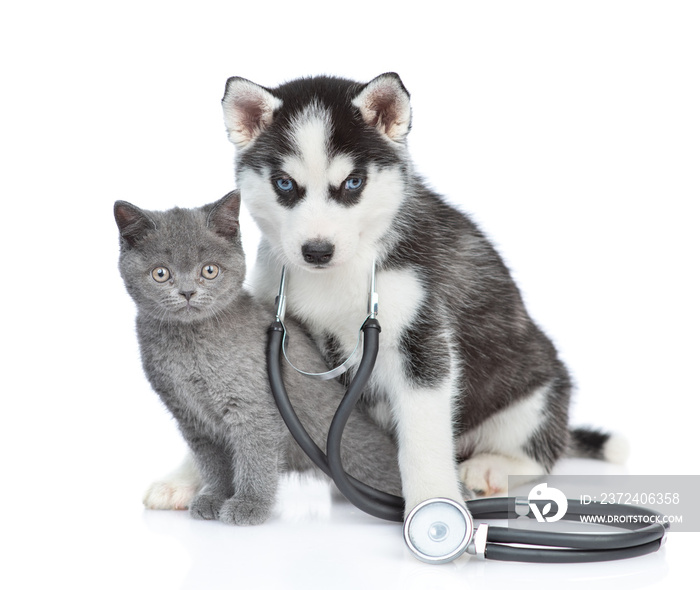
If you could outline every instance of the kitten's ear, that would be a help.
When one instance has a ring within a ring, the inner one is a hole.
[[[208,226],[213,228],[218,234],[228,239],[238,239],[239,233],[240,193],[236,190],[234,190],[215,203],[208,217]]]
[[[368,125],[376,127],[378,131],[394,142],[402,142],[410,130],[411,122],[411,115],[410,96],[398,75],[394,73],[385,73],[370,81],[357,96],[353,99],[352,104],[359,109],[364,120]]]
[[[273,95],[266,89],[248,80],[238,77],[232,77],[227,80],[225,93],[222,102],[225,122],[229,139],[238,148],[243,148],[259,135],[271,124],[275,110],[282,106],[282,101]]]
[[[156,227],[155,222],[149,218],[147,214],[137,207],[125,201],[116,201],[114,205],[114,215],[121,237],[125,240],[128,245],[133,247],[143,236],[147,231]]]

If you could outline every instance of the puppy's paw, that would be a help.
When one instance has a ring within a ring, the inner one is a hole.
[[[143,500],[144,505],[149,509],[162,510],[186,510],[199,488],[198,483],[187,482],[183,481],[172,480],[154,482],[148,489],[145,494]]]
[[[273,504],[264,500],[253,498],[238,497],[234,496],[223,503],[219,512],[219,518],[222,522],[242,526],[256,525],[261,524],[267,520],[272,513]]]
[[[510,462],[505,458],[497,455],[481,454],[473,457],[461,463],[459,467],[459,476],[465,487],[477,496],[486,496],[503,495],[507,493]]]
[[[195,496],[190,505],[189,512],[192,517],[199,520],[215,520],[219,517],[221,508],[227,499],[220,495],[207,493],[203,493]]]

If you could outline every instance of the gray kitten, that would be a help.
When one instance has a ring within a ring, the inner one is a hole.
[[[214,519],[242,525],[263,523],[271,514],[281,472],[315,469],[288,432],[280,416],[268,386],[265,356],[266,333],[273,315],[243,290],[245,267],[238,222],[240,199],[236,190],[215,203],[196,209],[175,208],[164,212],[144,211],[124,201],[116,201],[114,211],[121,238],[119,268],[127,289],[137,306],[137,330],[144,370],[150,382],[176,420],[193,455],[204,485],[188,506],[194,518]],[[349,473],[375,487],[394,493],[401,491],[395,447],[391,438],[361,413],[355,412],[347,427],[344,442],[344,466]],[[287,369],[285,376],[291,401],[314,441],[323,448],[332,417],[345,390],[335,381],[318,383]],[[322,368],[320,353],[298,326],[288,321],[297,366]]]

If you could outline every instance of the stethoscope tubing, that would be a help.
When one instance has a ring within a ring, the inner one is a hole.
[[[488,559],[545,563],[570,563],[615,560],[647,554],[659,549],[665,536],[667,526],[658,522],[639,526],[627,525],[630,530],[611,533],[569,533],[545,531],[538,531],[528,528],[489,526],[484,557]],[[579,521],[583,515],[613,515],[619,517],[640,517],[647,520],[661,519],[662,515],[647,508],[596,503],[583,504],[577,500],[570,499],[564,520]],[[473,499],[466,503],[473,517],[482,520],[517,519],[516,499],[512,497]],[[524,545],[528,547],[514,547],[510,544]],[[624,522],[626,518],[618,518],[619,522]]]
[[[377,517],[396,522],[403,522],[405,505],[403,498],[382,492],[368,486],[358,487],[350,478],[343,468],[341,456],[341,447],[343,432],[351,414],[371,375],[378,354],[380,325],[376,319],[369,318],[363,325],[363,356],[331,423],[327,440],[327,450],[329,466],[333,480],[343,495],[356,506],[364,511]],[[369,498],[367,488],[371,491]]]
[[[625,559],[641,556],[657,551],[661,545],[661,540],[641,545],[635,545],[630,547],[614,549],[582,550],[575,550],[563,548],[559,549],[545,549],[526,547],[516,547],[491,543],[487,543],[484,555],[485,559],[505,561],[536,563],[587,563]]]
[[[273,322],[268,331],[267,358],[267,370],[273,395],[284,421],[297,443],[317,467],[333,480],[348,500],[364,511],[379,518],[396,522],[403,522],[404,503],[403,498],[375,489],[345,473],[340,456],[340,446],[344,429],[350,414],[372,371],[378,350],[378,336],[379,326],[376,320],[367,320],[363,356],[355,376],[347,390],[329,430],[327,445],[329,455],[323,452],[313,440],[304,427],[291,404],[283,381],[280,354],[284,332],[284,327],[280,321]]]

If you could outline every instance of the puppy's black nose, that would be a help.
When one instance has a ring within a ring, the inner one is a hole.
[[[308,263],[315,265],[324,265],[330,262],[334,253],[334,245],[327,241],[315,240],[306,243],[301,247],[303,259]]]

